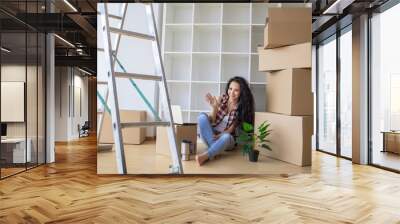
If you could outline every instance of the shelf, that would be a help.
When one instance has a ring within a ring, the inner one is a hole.
[[[266,82],[252,82],[249,84],[258,85],[266,85]]]
[[[251,52],[253,53],[257,53],[257,48],[264,45],[264,27],[256,26],[252,26],[251,33]]]
[[[249,55],[249,53],[243,52],[221,52],[222,55]]]
[[[238,27],[243,26],[243,27],[246,26],[250,26],[251,24],[246,23],[240,24],[242,23],[224,23],[221,25],[229,27],[230,26],[240,26]]]
[[[166,80],[170,83],[190,83],[190,80],[180,80],[168,79]]]
[[[266,86],[264,85],[260,85],[250,84],[250,88],[253,94],[255,103],[255,108],[256,112],[265,112],[266,104]]]
[[[189,55],[181,54],[182,55],[176,54],[171,54],[169,55],[165,55],[164,62],[166,76],[167,80],[185,80],[189,81],[190,77],[191,70],[190,63],[190,57]]]
[[[220,56],[215,54],[209,55],[197,54],[199,55],[193,55],[192,79],[192,81],[210,81],[217,82],[219,81],[220,63]]]
[[[265,25],[266,18],[267,14],[267,10],[268,4],[266,3],[252,3],[252,24],[256,24]]]
[[[167,23],[166,22],[165,27],[190,27],[194,24],[190,23]],[[255,25],[254,23],[253,25]]]
[[[192,53],[190,52],[180,52],[168,51],[164,51],[164,55],[189,55]]]
[[[210,106],[208,104],[205,100],[206,93],[210,93],[211,95],[218,96],[218,93],[219,89],[218,84],[202,83],[192,83],[191,105],[191,110],[195,110],[206,111],[210,110]]]
[[[189,89],[190,83],[174,83],[168,82],[168,88],[169,96],[171,103],[171,105],[180,105],[183,110],[185,110],[189,109],[189,98],[187,97],[189,94]]]
[[[194,30],[193,51],[198,52],[219,52],[221,48],[220,39],[220,33],[221,31],[220,26],[216,26],[212,25],[213,26],[196,26],[195,25]]]
[[[201,110],[184,110],[182,111],[191,112],[205,112],[209,113],[211,111],[209,110],[205,111]]]
[[[225,92],[225,88],[229,79],[235,76],[241,76],[249,82],[257,103],[256,107],[258,111],[265,111],[265,72],[258,72],[258,54],[257,49],[258,45],[263,45],[265,18],[270,3],[212,3],[170,4],[165,4],[163,52],[167,81],[169,86],[171,103],[181,105],[185,122],[197,122],[198,113],[210,111],[210,108],[204,97],[208,92],[218,97]]]
[[[196,3],[195,6],[194,19],[194,23],[217,23],[217,24],[221,23],[221,4],[219,3],[213,3],[215,4],[209,3],[210,4],[204,3]]]
[[[222,55],[222,66],[221,73],[222,71],[221,78],[220,82],[226,82],[231,78],[235,76],[241,76],[247,79],[248,79],[249,63],[249,56],[247,55]]]
[[[183,3],[179,4],[165,4],[166,8],[166,22],[167,24],[172,23],[191,23],[193,22],[192,18],[193,10],[193,4],[190,4]]]
[[[195,55],[218,55],[221,53],[219,52],[191,52]]]
[[[237,52],[248,53],[249,51],[249,26],[231,27],[233,26],[224,26],[222,32],[222,51],[225,52]]]
[[[191,27],[185,26],[181,26],[183,27],[169,27],[169,28],[165,30],[165,51],[178,52],[190,52],[191,50],[191,40],[192,38]]]
[[[259,63],[258,55],[252,55],[251,58],[250,78],[250,81],[253,82],[262,82],[260,83],[266,82],[266,74],[267,73],[258,71]]]
[[[246,3],[225,3],[223,6],[223,23],[232,23],[249,24],[250,22],[250,4]]]

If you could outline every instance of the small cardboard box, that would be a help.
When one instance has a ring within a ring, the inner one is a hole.
[[[313,96],[311,87],[312,77],[310,69],[286,69],[273,72],[267,73],[267,82],[268,84],[266,90],[266,111],[269,112],[279,113],[289,115],[306,115],[313,116]]]
[[[308,42],[311,42],[312,38],[312,13],[311,8],[267,8],[268,21],[265,26],[264,33],[264,48],[267,49],[296,44]]]
[[[130,127],[122,129],[122,132],[124,144],[142,144],[146,137],[146,128],[139,128]],[[100,137],[98,141],[99,143],[112,144],[114,143],[113,133],[111,123],[111,118],[109,114],[105,112],[104,116],[103,125],[101,130]],[[135,122],[146,121],[146,111],[124,110],[120,110],[120,119],[121,123],[126,122]]]
[[[271,49],[263,49],[263,47],[258,47],[259,59],[259,71],[273,71],[286,69],[293,68],[311,68],[312,64],[311,53],[311,42],[294,45],[282,47]]]
[[[175,130],[177,142],[178,153],[180,156],[181,150],[181,144],[182,140],[188,140],[192,142],[193,144],[193,150],[191,154],[196,154],[197,150],[197,124],[193,123],[185,123],[181,124],[175,124]],[[170,149],[167,131],[168,130],[166,129],[170,127],[157,127],[156,140],[156,153],[165,155],[170,156]]]
[[[259,149],[261,154],[300,166],[311,166],[311,141],[313,130],[313,116],[291,116],[273,113],[263,112],[256,112],[255,117],[255,127],[258,127],[262,122],[267,121],[270,123],[271,133],[268,138],[271,142],[272,151],[261,148]]]

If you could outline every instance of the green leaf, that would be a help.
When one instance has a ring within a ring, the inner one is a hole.
[[[265,126],[266,122],[265,120],[264,122],[260,124],[258,128],[259,130],[263,128]]]
[[[261,147],[269,150],[272,151],[272,150],[269,145],[266,144],[262,144]]]
[[[264,121],[259,127],[259,129],[258,127],[259,132],[263,132],[263,131],[267,130],[270,125],[269,123],[266,124],[267,121]]]
[[[265,126],[261,127],[258,129],[260,133],[261,132],[265,132],[267,130],[268,126]]]
[[[243,142],[251,141],[252,140],[252,136],[248,135],[240,135],[238,139],[240,141],[245,141]]]
[[[244,131],[248,133],[253,131],[253,125],[249,123],[245,122],[243,122],[242,126]]]

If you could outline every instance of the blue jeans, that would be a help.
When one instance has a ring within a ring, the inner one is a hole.
[[[228,133],[223,133],[219,138],[215,140],[213,136],[214,135],[214,131],[209,120],[208,114],[204,113],[200,113],[198,117],[198,123],[200,131],[200,135],[203,140],[207,145],[208,146],[208,150],[207,152],[210,159],[212,158],[220,152],[224,150],[227,150],[233,148],[235,144],[235,141],[232,135]]]

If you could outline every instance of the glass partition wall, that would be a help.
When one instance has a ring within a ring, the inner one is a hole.
[[[352,78],[352,27],[349,25],[335,34],[324,40],[317,45],[317,146],[317,150],[349,159],[352,157]]]
[[[1,69],[0,78],[1,86],[0,109],[1,133],[0,156],[0,179],[4,178],[37,166],[41,164],[45,163],[45,60],[45,35],[22,23],[15,22],[16,26],[7,27],[7,24],[1,23],[0,32],[0,44],[1,48],[0,65]],[[23,2],[19,2],[18,6],[26,12],[33,12],[38,9],[38,5],[27,5]],[[0,12],[0,17],[4,18],[9,16]],[[10,21],[14,19],[9,17]]]

